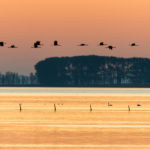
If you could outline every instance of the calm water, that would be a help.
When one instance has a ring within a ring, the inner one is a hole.
[[[0,97],[0,131],[1,135],[0,140],[0,149],[11,150],[59,150],[100,150],[134,150],[148,150],[150,147],[149,140],[150,142],[150,97],[126,97],[126,95],[143,95],[150,96],[150,89],[119,89],[101,88],[0,88],[0,95],[5,95],[5,97]],[[107,97],[83,97],[67,96],[56,97],[59,95],[104,95]],[[32,96],[27,96],[23,97],[7,96],[8,95],[34,95]],[[125,96],[114,97],[116,96],[110,97],[106,95],[120,95],[120,94]],[[112,104],[112,108],[108,106],[108,100]],[[42,96],[44,95],[57,95],[53,97]],[[58,111],[54,111],[54,105],[55,103]],[[131,105],[131,111],[128,110],[128,105]],[[22,112],[20,109],[19,104],[22,104]],[[90,111],[90,103],[92,107],[92,111]],[[137,107],[137,104],[141,104],[141,107]]]
[[[140,96],[141,95],[150,96],[150,88],[0,88],[0,96],[3,95],[28,95],[32,96],[30,95],[50,96],[66,95],[66,96],[69,95],[76,96],[81,95],[86,96],[90,95],[95,96],[106,95],[116,95],[114,96],[121,95],[125,95],[123,96],[130,95],[136,95]]]

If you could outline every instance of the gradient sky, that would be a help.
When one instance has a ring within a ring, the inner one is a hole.
[[[0,72],[12,71],[27,74],[34,71],[34,65],[40,60],[54,56],[64,56],[87,55],[93,54],[100,55],[126,57],[146,57],[150,58],[150,0],[0,0],[0,40],[8,42],[6,48],[1,48],[0,49]],[[97,47],[100,40],[118,47],[113,51],[108,51],[108,49]],[[42,49],[32,49],[31,47],[36,40],[41,40],[44,45]],[[53,41],[57,39],[64,47],[52,47]],[[90,47],[77,47],[76,45],[83,42],[88,43]],[[133,48],[128,46],[131,42],[135,42],[141,46]],[[20,48],[16,49],[8,49],[7,47],[11,44],[15,44]]]

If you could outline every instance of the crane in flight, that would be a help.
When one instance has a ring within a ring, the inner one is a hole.
[[[1,48],[2,47],[6,44],[6,43],[2,41],[0,43]]]
[[[41,41],[37,41],[35,42],[37,45],[41,45]]]
[[[7,48],[19,48],[15,46],[16,45],[12,45],[9,47]]]
[[[41,43],[41,41],[36,41],[33,46],[32,48],[41,48],[39,46],[43,45]]]
[[[105,47],[109,49],[110,50],[114,50],[112,49],[117,48],[111,45],[107,46],[109,47]]]
[[[40,48],[38,44],[36,43],[33,44],[35,45],[31,48]]]
[[[83,47],[84,46],[88,46],[88,44],[82,43],[77,46],[79,46]]]
[[[101,42],[100,41],[99,46],[103,46],[108,45],[103,42]]]
[[[55,46],[62,46],[60,45],[59,44],[57,40],[56,39],[53,44]]]
[[[130,45],[131,47],[140,46],[135,43],[131,43]]]

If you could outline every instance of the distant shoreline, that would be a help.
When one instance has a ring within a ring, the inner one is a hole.
[[[50,88],[150,88],[150,85],[124,85],[118,86],[120,85],[113,86],[115,85],[109,85],[95,86],[52,86],[38,85],[39,86],[35,85],[0,85],[0,87],[36,87],[34,88],[38,87],[36,88],[40,87],[47,88],[45,87]]]

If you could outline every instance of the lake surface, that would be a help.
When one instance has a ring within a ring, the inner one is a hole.
[[[0,96],[0,149],[5,150],[111,150],[149,150],[150,146],[149,142],[150,140],[150,96],[140,97],[142,96]],[[22,105],[22,110],[20,111],[19,103]],[[113,105],[108,107],[108,102]],[[127,109],[130,104],[130,111]],[[57,109],[54,109],[54,103]],[[139,107],[136,105],[138,104],[142,105]],[[90,104],[92,108],[92,112],[90,109]]]
[[[29,96],[33,95],[33,96],[37,95],[44,96],[56,96],[60,95],[65,96],[105,96],[110,95],[114,96],[121,95],[125,96],[130,95],[144,96],[142,95],[149,96],[150,94],[150,88],[25,88],[21,87],[16,88],[12,87],[5,88],[1,87],[0,90],[0,96],[5,96],[3,95],[9,96],[7,95],[18,96],[25,96],[29,95]]]
[[[79,150],[142,150],[150,150],[149,140],[150,142],[150,89],[146,89],[110,88],[0,88],[0,134],[1,132],[0,141],[0,149],[5,150]]]

